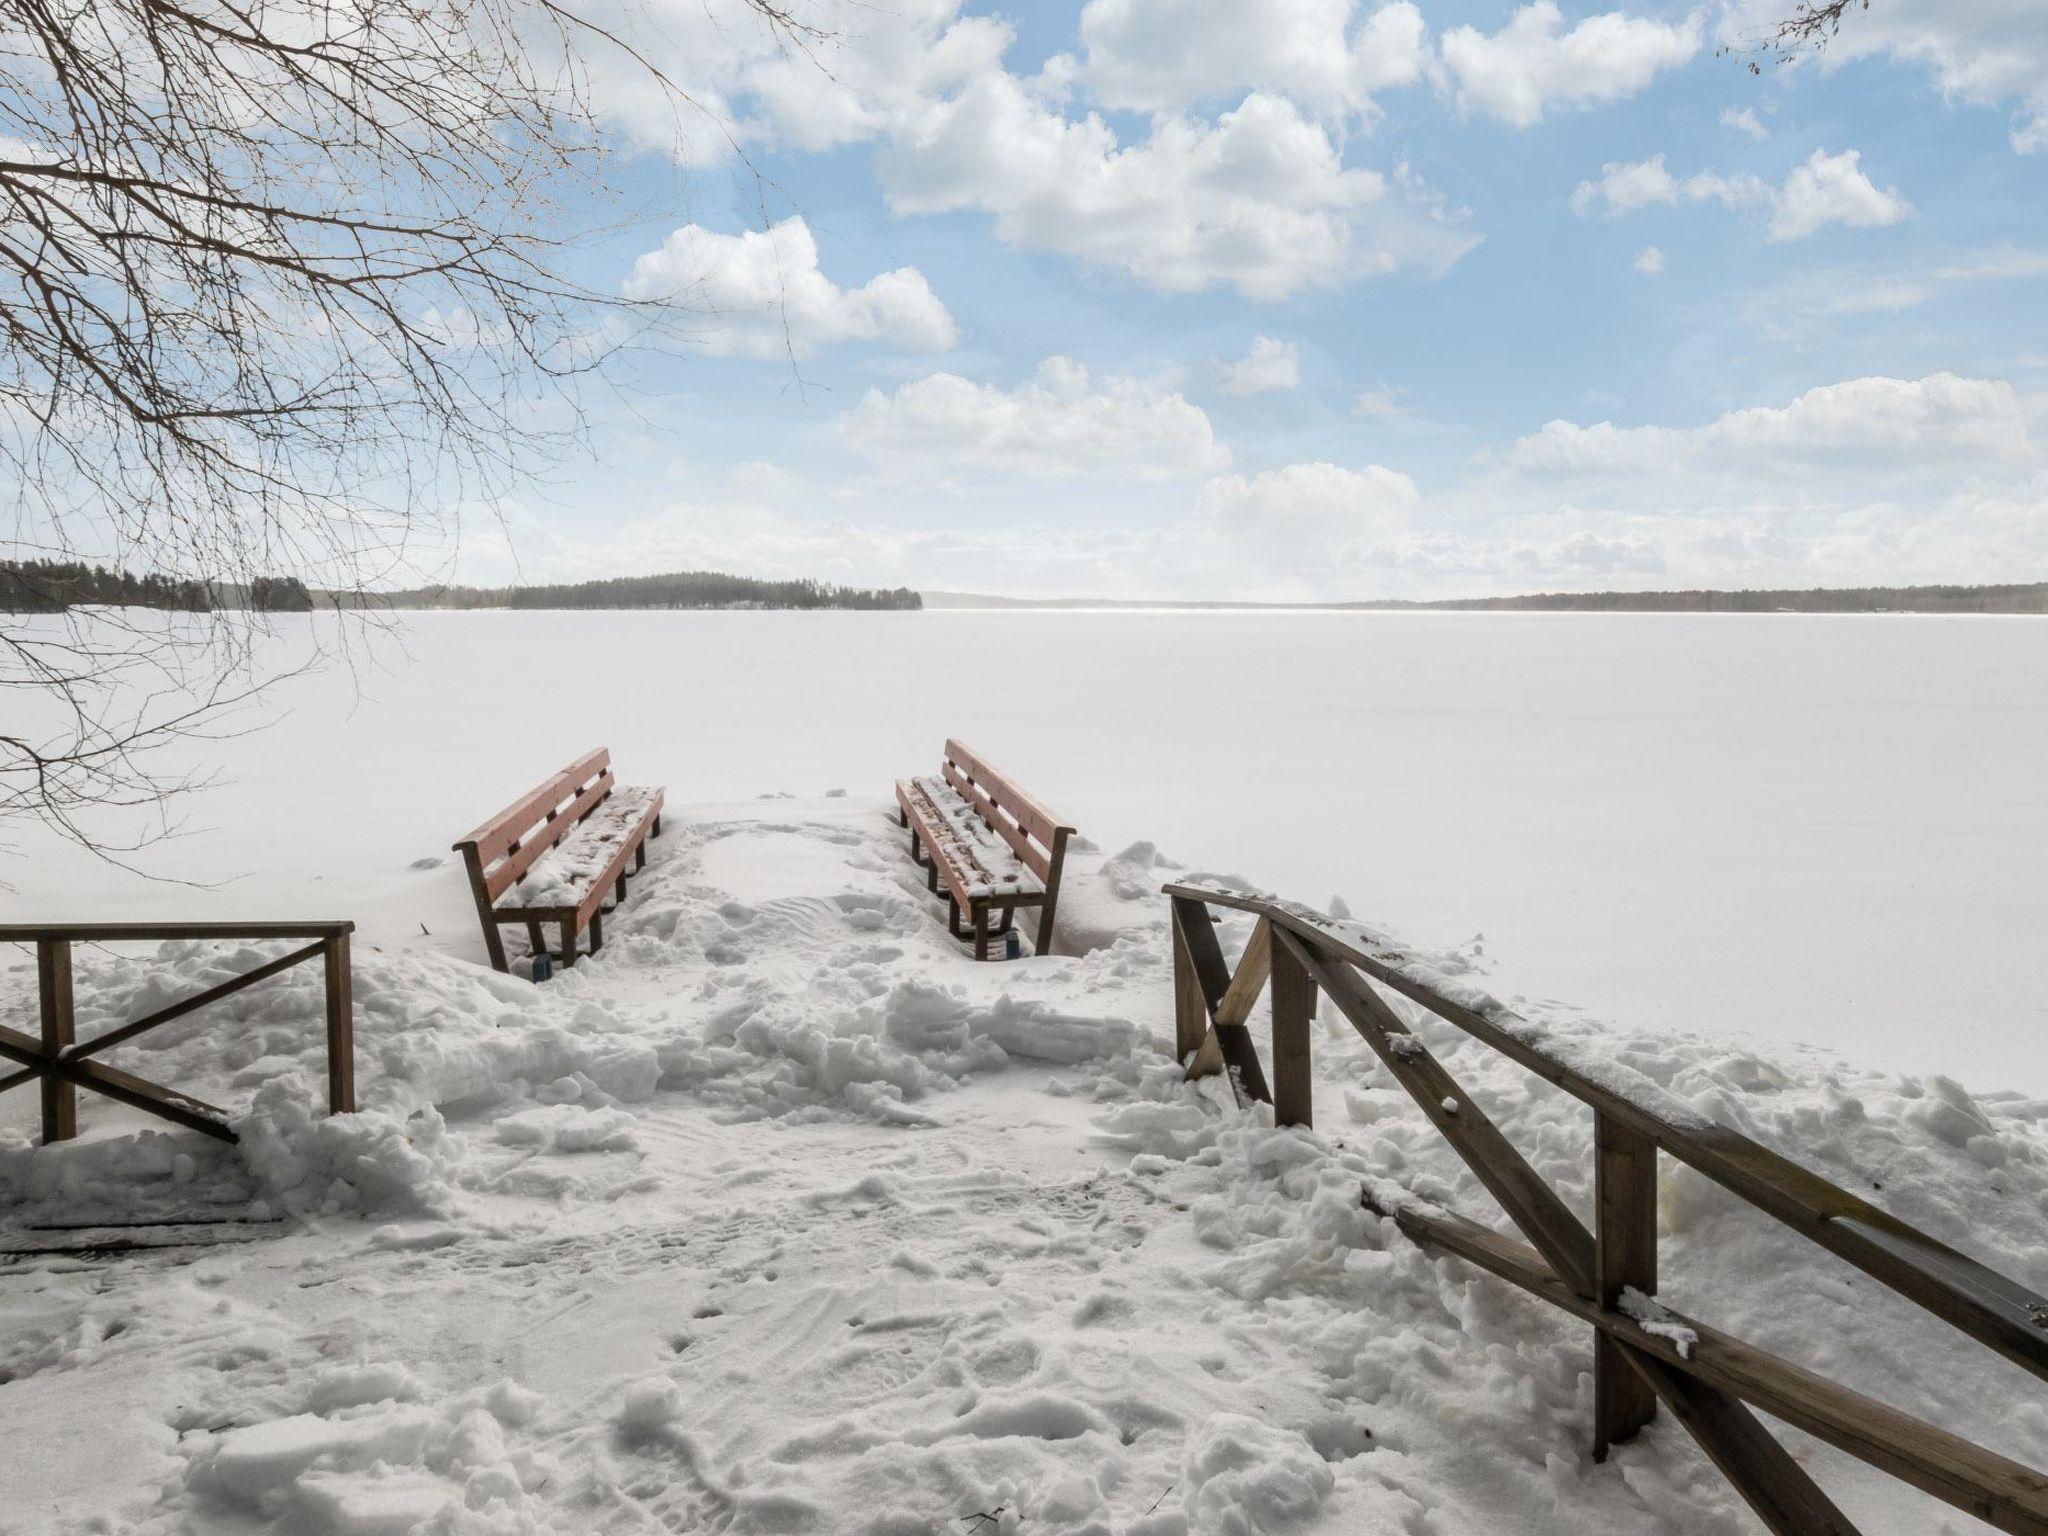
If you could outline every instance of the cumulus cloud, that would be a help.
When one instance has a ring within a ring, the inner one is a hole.
[[[882,273],[857,288],[841,288],[821,271],[819,248],[803,217],[791,217],[769,228],[725,235],[691,224],[674,231],[661,246],[638,257],[624,285],[629,298],[675,300],[697,315],[696,339],[713,355],[776,356],[791,348],[800,355],[843,341],[873,341],[905,351],[934,352],[950,350],[958,339],[954,320],[914,266]]]
[[[1355,563],[1368,551],[1406,533],[1422,497],[1408,475],[1376,464],[1357,471],[1326,462],[1295,463],[1248,479],[1241,475],[1220,476],[1204,484],[1196,500],[1195,519],[1231,547],[1252,551],[1267,569]]]
[[[1263,335],[1255,337],[1249,350],[1243,358],[1217,364],[1224,392],[1237,397],[1295,389],[1301,382],[1300,353],[1297,343]]]
[[[1741,108],[1729,107],[1723,108],[1719,116],[1720,125],[1758,140],[1767,139],[1769,131],[1761,122],[1752,108],[1746,106]]]
[[[1212,473],[1228,467],[1231,455],[1216,441],[1207,414],[1180,395],[1128,377],[1093,380],[1087,368],[1069,358],[1047,358],[1033,378],[1013,390],[939,372],[903,385],[891,393],[873,389],[837,422],[842,441],[872,460],[903,471],[930,466],[1060,477],[1087,475],[1144,480]]]
[[[1410,85],[1424,78],[1432,62],[1426,23],[1412,0],[1396,0],[1369,10],[1354,0],[1088,0],[1078,25],[1086,60],[1081,76],[1096,100],[1108,107],[1149,112],[1179,112],[1205,102],[1235,101],[1251,90],[1285,94],[1325,119],[1371,115],[1375,93]]]
[[[1665,258],[1660,249],[1654,245],[1646,247],[1638,254],[1633,263],[1634,270],[1641,274],[1654,276],[1663,273],[1665,266]]]
[[[1499,32],[1488,35],[1469,25],[1449,29],[1441,39],[1441,58],[1456,82],[1456,97],[1461,111],[1489,116],[1521,129],[1535,125],[1553,107],[1582,108],[1614,102],[1638,94],[1661,72],[1686,64],[1700,50],[1703,27],[1698,13],[1675,25],[1614,11],[1586,18],[1567,31],[1562,13],[1552,0],[1539,0],[1516,10]]]
[[[1834,155],[1818,148],[1776,187],[1750,174],[1726,177],[1707,171],[1679,180],[1669,172],[1662,154],[1638,162],[1607,162],[1600,177],[1579,182],[1570,199],[1573,210],[1583,215],[1601,209],[1614,217],[1654,205],[1714,201],[1732,209],[1756,209],[1767,213],[1766,236],[1774,243],[1802,239],[1833,223],[1865,229],[1895,224],[1913,215],[1912,205],[1893,187],[1879,188],[1862,169],[1860,152],[1852,149]]]
[[[2031,430],[2043,414],[2042,402],[2020,394],[2010,383],[1940,373],[1914,381],[1872,376],[1811,389],[1784,406],[1763,406],[1731,411],[1699,427],[1581,425],[1557,419],[1513,444],[1507,460],[1514,469],[1549,474],[1634,474],[1683,467],[1743,471],[1757,461],[1824,463],[1853,459],[1859,467],[1873,472],[1986,459],[2026,464],[2042,457]]]
[[[893,134],[879,160],[888,202],[899,213],[978,211],[993,215],[996,236],[1009,244],[1061,252],[1093,265],[1123,270],[1165,293],[1190,293],[1227,283],[1256,301],[1403,270],[1443,271],[1476,241],[1401,181],[1348,165],[1328,133],[1285,98],[1257,93],[1214,120],[1161,115],[1143,140],[1126,146],[1098,115],[1072,120],[1035,99],[1016,78],[999,71],[981,74],[957,94],[922,104]]]
[[[1875,6],[1859,13],[1816,55],[1802,57],[1798,66],[1833,71],[1863,58],[1886,57],[1925,68],[1948,97],[1977,105],[2011,109],[2010,142],[2022,154],[2048,151],[2048,10],[2034,0],[1941,0],[1940,4]],[[1737,0],[1723,15],[1720,38],[1734,47],[1751,46],[1786,14],[1777,0]]]

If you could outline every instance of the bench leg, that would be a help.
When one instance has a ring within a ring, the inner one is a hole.
[[[529,939],[532,955],[537,956],[546,951],[546,942],[541,923],[534,919],[528,919],[525,925]]]
[[[652,822],[651,833],[652,836],[659,837],[662,831],[662,823],[661,816],[657,813]]]
[[[564,919],[561,923],[561,962],[564,969],[572,967],[576,961],[578,946],[578,929],[574,919]]]
[[[949,894],[947,898],[949,933],[955,938],[964,939],[970,936],[969,931],[960,925],[960,909],[957,899]]]
[[[500,932],[495,920],[487,919],[484,924],[487,952],[494,969],[500,972],[509,972],[509,966]]]
[[[595,955],[603,945],[603,938],[602,909],[592,914],[589,926],[590,940],[590,954]]]
[[[636,845],[635,854],[635,871],[644,870],[647,860],[645,842]]]
[[[926,863],[922,850],[922,842],[920,833],[913,829],[910,836],[910,855],[914,862],[921,866]]]
[[[618,876],[615,885],[615,901],[617,906],[623,906],[627,898],[628,880],[627,872],[622,870]]]
[[[908,813],[899,806],[898,814],[900,826],[908,827],[910,823]]]
[[[988,909],[984,906],[977,906],[973,913],[975,948],[975,958],[979,961],[985,961],[988,957],[989,926],[988,921]]]
[[[1014,924],[1016,910],[1015,906],[1007,906],[1002,909],[1002,915],[1000,923],[991,930],[991,935],[997,937],[1005,935],[1010,931]]]

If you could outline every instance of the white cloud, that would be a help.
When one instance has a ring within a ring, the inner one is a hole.
[[[1791,170],[1779,188],[1747,173],[1729,177],[1706,171],[1681,180],[1670,175],[1663,154],[1633,163],[1607,162],[1599,178],[1580,182],[1570,198],[1572,209],[1583,215],[1603,206],[1614,217],[1654,205],[1669,205],[1680,201],[1716,201],[1732,209],[1756,208],[1768,212],[1767,238],[1775,243],[1801,239],[1832,223],[1864,228],[1892,225],[1912,216],[1913,206],[1894,188],[1878,188],[1861,168],[1859,151],[1849,150],[1833,155],[1818,149]]]
[[[1860,169],[1860,152],[1851,150],[1832,156],[1817,149],[1807,161],[1792,169],[1777,197],[1769,229],[1769,239],[1783,241],[1805,238],[1830,222],[1856,227],[1878,227],[1892,225],[1912,215],[1912,206],[1893,188],[1878,189]]]
[[[1659,154],[1641,162],[1607,162],[1599,179],[1582,181],[1573,192],[1570,202],[1574,211],[1584,215],[1603,202],[1609,211],[1617,214],[1656,204],[1668,204],[1677,201],[1678,185],[1667,169],[1664,156]]]
[[[1361,392],[1355,399],[1353,409],[1355,415],[1372,418],[1391,418],[1407,414],[1407,408],[1401,405],[1398,398],[1399,391],[1383,386],[1377,389]]]
[[[1747,106],[1739,108],[1731,107],[1723,108],[1719,116],[1721,125],[1734,131],[1740,132],[1756,140],[1761,140],[1769,137],[1769,131],[1758,118],[1754,110]]]
[[[1368,550],[1406,533],[1422,498],[1409,476],[1376,464],[1356,471],[1325,462],[1296,463],[1249,478],[1236,474],[1212,479],[1202,487],[1195,504],[1196,523],[1229,547],[1253,552],[1265,571],[1357,562]]]
[[[2048,9],[2034,0],[1942,0],[1937,4],[1882,4],[1851,14],[1825,48],[1800,60],[1802,66],[1832,71],[1864,58],[1887,57],[1924,66],[1948,97],[1978,105],[2013,108],[2009,139],[2017,153],[2048,151]],[[1727,10],[1720,27],[1721,41],[1737,48],[1755,46],[1787,12],[1776,0],[1739,0]]]
[[[673,299],[696,314],[695,338],[713,355],[776,356],[789,349],[800,355],[843,341],[873,341],[905,351],[948,351],[958,340],[953,318],[914,266],[884,272],[857,288],[840,288],[820,271],[818,246],[804,219],[793,216],[767,229],[725,235],[691,224],[674,231],[659,248],[638,257],[624,286],[629,299]]]
[[[1057,356],[1043,362],[1034,378],[1012,391],[941,372],[907,383],[890,394],[874,388],[836,424],[843,440],[863,455],[896,471],[931,465],[1052,477],[1087,475],[1153,480],[1216,472],[1229,466],[1230,453],[1215,440],[1207,414],[1181,396],[1140,380],[1117,376],[1096,382],[1082,364]]]
[[[1301,379],[1299,346],[1295,343],[1264,335],[1256,336],[1244,358],[1218,364],[1224,393],[1244,397],[1261,393],[1291,390],[1299,386]]]
[[[1563,15],[1553,0],[1539,0],[1516,10],[1502,29],[1490,36],[1467,24],[1444,32],[1440,46],[1444,63],[1455,78],[1460,110],[1487,115],[1521,129],[1535,125],[1551,107],[1589,107],[1621,100],[1641,92],[1659,72],[1688,63],[1702,44],[1702,23],[1698,13],[1675,25],[1613,11],[1589,17],[1566,32]]]
[[[1476,241],[1379,172],[1347,166],[1329,134],[1284,98],[1255,93],[1214,121],[1162,115],[1142,142],[1125,145],[1099,116],[1072,121],[1033,98],[1020,81],[1001,71],[982,73],[957,95],[924,103],[897,128],[880,158],[889,205],[899,213],[987,212],[1005,243],[1060,252],[1090,264],[1122,270],[1162,292],[1189,293],[1228,283],[1253,300],[1278,300],[1308,288],[1334,288],[1359,278],[1412,269],[1435,275],[1457,260]]]
[[[1653,245],[1646,247],[1638,254],[1633,263],[1634,271],[1646,275],[1659,275],[1665,270],[1665,258],[1660,249]]]
[[[1514,443],[1507,458],[1512,469],[1549,474],[1639,474],[1664,470],[1746,472],[1758,461],[1824,463],[1852,461],[1861,472],[1887,475],[1988,459],[2022,464],[2041,458],[2031,432],[2045,408],[2004,381],[1969,379],[1942,372],[1917,380],[1870,377],[1814,388],[1784,406],[1734,410],[1698,428],[1620,427],[1608,422],[1585,426],[1559,420]]]
[[[1235,101],[1251,90],[1285,94],[1327,120],[1372,113],[1374,93],[1421,81],[1432,63],[1426,24],[1413,0],[1396,0],[1368,11],[1355,0],[1090,0],[1080,13],[1079,34],[1087,55],[1082,77],[1095,99],[1108,108],[1175,113],[1205,102]]]

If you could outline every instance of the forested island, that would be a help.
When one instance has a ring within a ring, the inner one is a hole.
[[[910,588],[874,589],[840,586],[807,578],[773,581],[713,572],[698,571],[603,579],[571,584],[521,585],[493,588],[447,585],[387,593],[320,593],[320,601],[338,606],[413,609],[779,609],[917,610],[924,606],[921,594]]]
[[[866,589],[807,580],[770,581],[711,572],[686,572],[549,585],[518,585],[494,588],[444,585],[385,593],[309,589],[296,577],[259,577],[249,583],[228,583],[126,571],[72,561],[0,561],[0,612],[60,613],[77,606],[135,607],[199,613],[227,610],[302,612],[319,609],[791,609],[914,610],[923,607],[921,595],[910,588]]]

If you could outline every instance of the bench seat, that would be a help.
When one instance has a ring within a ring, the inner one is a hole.
[[[1044,900],[1045,884],[1006,843],[981,822],[965,798],[941,777],[935,775],[899,781],[896,787],[899,804],[911,809],[913,820],[923,824],[925,845],[940,849],[964,876],[956,894],[965,900],[1015,897],[1020,905]]]
[[[584,908],[595,891],[601,900],[664,801],[661,788],[620,785],[560,843],[549,849],[497,903],[498,909],[554,917]]]

